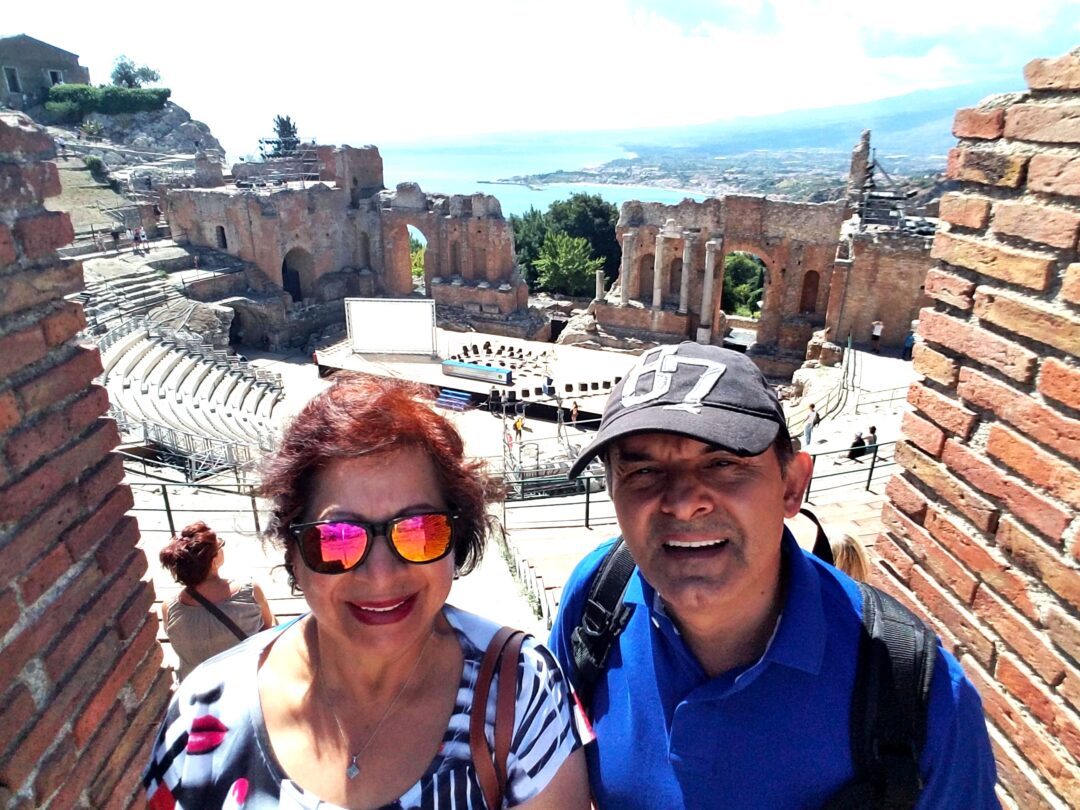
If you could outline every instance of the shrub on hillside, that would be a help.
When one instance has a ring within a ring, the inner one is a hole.
[[[45,106],[46,116],[46,123],[55,124],[71,124],[78,123],[83,117],[78,105],[74,102],[66,101],[64,102],[46,102]]]
[[[46,103],[46,110],[52,104],[74,105],[80,118],[94,112],[109,114],[132,113],[163,109],[172,91],[167,88],[130,88],[111,86],[94,87],[80,84],[63,84],[50,87]]]
[[[99,157],[95,155],[89,155],[84,157],[84,161],[92,177],[97,181],[103,183],[108,182],[108,171],[103,160]]]

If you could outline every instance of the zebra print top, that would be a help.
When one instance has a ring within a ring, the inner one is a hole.
[[[274,757],[258,700],[257,669],[260,654],[287,625],[269,629],[204,663],[182,682],[172,700],[143,778],[151,810],[210,808],[254,810],[333,810],[338,806],[326,803],[290,780]],[[592,738],[567,681],[551,653],[529,637],[522,648],[512,744],[507,764],[509,778],[503,807],[513,807],[534,797],[546,787],[568,756]],[[446,604],[443,615],[456,632],[463,651],[464,665],[453,712],[441,748],[419,781],[387,808],[417,808],[421,810],[480,808],[486,807],[469,751],[469,718],[475,684],[483,654],[499,625]],[[493,684],[488,700],[486,733],[492,746],[497,684]]]

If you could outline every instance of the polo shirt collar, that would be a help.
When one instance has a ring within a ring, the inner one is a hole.
[[[782,541],[782,557],[787,573],[785,600],[780,620],[767,649],[758,663],[774,663],[816,674],[820,672],[824,661],[827,630],[822,600],[820,579],[808,554],[802,550],[789,530],[785,526]],[[664,610],[655,589],[645,580],[639,569],[635,568],[623,601],[646,608],[654,625],[668,624],[676,636],[677,630]]]

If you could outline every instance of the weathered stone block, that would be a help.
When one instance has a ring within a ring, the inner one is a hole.
[[[1072,249],[1076,245],[1078,231],[1080,231],[1080,214],[1055,206],[1039,205],[1017,202],[1000,202],[994,206],[992,229],[997,232],[1019,237],[1066,250]]]
[[[1074,52],[1057,58],[1042,58],[1033,60],[1026,65],[1024,69],[1025,80],[1030,88],[1036,90],[1080,90],[1080,58]]]
[[[940,218],[954,225],[975,229],[980,229],[985,227],[989,219],[991,201],[985,198],[954,193],[950,193],[943,196],[940,202],[939,211]]]
[[[1052,255],[994,245],[977,239],[938,231],[935,237],[931,257],[1012,283],[1042,291],[1047,288],[1052,277],[1055,261]]]
[[[1041,303],[989,286],[981,286],[976,290],[975,303],[975,314],[981,319],[1005,328],[1016,333],[1075,355],[1080,354],[1080,317],[1052,309]]]
[[[943,302],[962,310],[970,310],[973,305],[973,294],[977,284],[956,274],[935,268],[927,272],[924,288],[926,294]]]
[[[1023,182],[1028,160],[1027,156],[1008,152],[958,147],[949,151],[946,174],[949,179],[1017,189]]]
[[[1080,103],[1063,103],[1059,104],[1019,104],[1007,109],[1004,134],[1009,138],[1046,143],[1080,143]]]
[[[991,140],[1001,137],[1004,127],[1004,109],[997,109],[983,110],[976,108],[963,108],[956,111],[952,131],[954,136],[958,138],[971,138]]]
[[[1028,190],[1065,196],[1080,196],[1080,156],[1069,154],[1039,154],[1032,157],[1028,168]]]

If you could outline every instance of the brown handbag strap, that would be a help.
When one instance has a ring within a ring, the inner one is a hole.
[[[504,626],[495,634],[484,655],[474,689],[473,702],[470,714],[470,749],[474,766],[487,807],[493,810],[501,806],[507,782],[507,761],[512,737],[517,687],[517,668],[521,646],[525,637],[525,632]],[[496,696],[495,739],[495,752],[494,761],[485,733],[487,701],[496,667],[499,666],[499,685]]]

